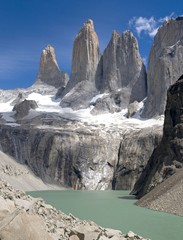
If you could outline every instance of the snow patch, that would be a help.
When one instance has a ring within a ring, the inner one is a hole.
[[[12,100],[9,101],[5,103],[0,103],[0,107],[1,117],[7,122],[15,122],[15,120],[12,116],[14,115],[14,112],[12,112],[13,106],[11,106],[11,104]]]
[[[139,103],[139,110],[133,118],[126,118],[125,115],[127,113],[127,109],[123,109],[122,111],[113,113],[108,113],[97,115],[93,115],[89,112],[93,109],[93,105],[86,109],[82,109],[75,111],[70,108],[61,108],[59,100],[55,101],[54,95],[42,95],[39,93],[30,93],[26,100],[34,100],[38,103],[38,108],[34,110],[30,110],[29,115],[24,118],[28,119],[32,119],[37,116],[43,113],[52,113],[57,118],[58,116],[72,120],[76,120],[82,123],[86,122],[90,124],[97,125],[101,125],[107,127],[118,129],[140,128],[144,128],[156,125],[163,125],[163,117],[157,119],[153,119],[145,120],[140,118],[140,113],[142,110],[144,101]],[[13,106],[10,105],[12,98],[10,102],[4,103],[0,103],[0,110],[2,117],[6,122],[11,124],[15,122],[14,117],[13,119],[14,112],[12,112]],[[95,102],[99,98],[100,98],[107,94],[99,94],[92,98],[91,102]]]
[[[95,96],[91,99],[90,103],[95,103],[97,99],[101,98],[110,94],[104,93],[103,94],[99,94]]]

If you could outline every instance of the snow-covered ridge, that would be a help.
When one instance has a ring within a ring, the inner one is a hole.
[[[70,108],[62,108],[60,105],[60,99],[55,100],[55,94],[50,94],[44,95],[38,92],[26,92],[26,100],[35,100],[39,107],[35,110],[31,110],[28,116],[24,117],[31,120],[31,119],[44,113],[52,113],[53,117],[54,114],[68,119],[75,120],[85,123],[100,125],[104,125],[107,127],[112,126],[118,128],[145,128],[150,126],[159,125],[163,125],[163,117],[159,117],[158,119],[152,119],[144,120],[140,119],[138,112],[134,118],[126,118],[125,115],[127,113],[127,109],[123,109],[122,111],[114,113],[107,113],[93,116],[90,112],[92,110],[93,106],[86,109],[82,109],[75,111]],[[15,99],[17,97],[13,96],[14,98],[5,103],[0,103],[0,111],[3,119],[9,124],[15,124],[16,122],[14,118],[13,119],[14,112],[12,111],[13,107],[11,104]],[[103,97],[103,94],[99,94],[92,98],[91,102],[95,102],[99,98]],[[143,107],[143,101],[139,105],[139,112]]]

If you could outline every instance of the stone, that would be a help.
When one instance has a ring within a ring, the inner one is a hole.
[[[69,240],[80,240],[80,239],[77,235],[73,235],[69,237]]]
[[[125,240],[125,238],[116,236],[111,237],[113,238],[108,238],[111,240]]]
[[[58,88],[59,87],[65,87],[69,79],[68,75],[64,72],[60,71],[59,67],[57,63],[54,48],[50,45],[48,45],[42,52],[41,58],[40,61],[40,65],[38,74],[36,82],[36,84],[40,84],[41,83],[51,85]]]
[[[101,229],[100,231],[99,228],[95,226],[81,226],[83,225],[79,226],[73,229],[73,231],[77,233],[76,235],[78,236],[80,240],[97,240],[99,237],[101,233]]]
[[[92,107],[93,106],[95,107],[89,112],[93,115],[97,115],[106,113],[110,113],[119,112],[123,109],[127,107],[129,103],[130,93],[130,92],[129,88],[123,88],[123,89],[116,91],[118,92],[113,92],[106,94],[105,93],[103,97],[97,99],[95,102],[91,103]]]
[[[20,103],[21,102],[26,98],[24,94],[20,92],[16,98],[16,99],[11,102],[11,106],[14,106]]]
[[[113,105],[114,101],[110,98],[112,97],[108,96],[106,97],[100,98],[96,100],[96,102],[92,104],[95,107],[89,112],[93,115],[97,115],[107,113],[114,113],[116,109],[115,107],[114,109],[114,103]]]
[[[129,231],[127,235],[129,238],[133,238],[137,235],[135,234],[131,231]]]
[[[79,32],[76,37],[74,43],[72,57],[72,64],[71,75],[70,80],[66,88],[61,95],[62,100],[61,101],[61,107],[70,107],[76,109],[85,108],[89,106],[89,102],[96,93],[96,88],[95,83],[97,70],[98,66],[101,56],[99,50],[99,46],[98,37],[94,29],[93,21],[90,18],[84,25]]]
[[[30,207],[32,204],[31,202],[26,200],[20,199],[15,198],[14,201],[15,206],[18,208],[22,209],[22,208],[26,210],[27,211]]]
[[[170,19],[163,24],[159,29],[154,39],[154,42],[151,49],[149,57],[148,66],[147,79],[148,77],[148,86],[147,99],[145,103],[144,110],[142,116],[146,118],[151,118],[151,117],[164,114],[165,107],[166,103],[166,96],[169,86],[175,82],[183,72],[182,73],[183,65],[183,19],[176,20],[178,19]]]
[[[1,195],[0,198],[0,207],[1,211],[5,211],[9,212],[13,209],[15,209],[15,206],[12,201],[9,201],[9,199],[4,199]]]
[[[136,112],[138,111],[139,107],[139,103],[136,101],[132,103],[128,106],[128,109],[127,118],[133,117]]]
[[[37,108],[38,106],[36,102],[37,101],[31,100],[26,100],[26,98],[23,102],[19,102],[21,103],[15,105],[13,109],[13,111],[17,112],[15,114],[15,118],[22,118],[26,116],[26,114],[27,116],[29,112],[32,108],[33,110]]]
[[[18,212],[10,215],[7,215],[0,223],[0,239],[5,240],[12,240],[17,239],[22,240],[26,239],[35,240],[35,239],[39,240],[43,239],[47,240],[51,240],[52,239],[50,235],[45,230],[43,221],[37,216],[35,215],[29,215],[23,212]]]
[[[121,236],[122,234],[120,230],[116,230],[108,228],[106,228],[105,231],[105,235],[109,238],[111,239],[112,237],[117,236]]]
[[[108,240],[109,238],[105,236],[100,236],[99,240]]]

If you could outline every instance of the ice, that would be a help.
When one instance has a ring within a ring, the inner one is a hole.
[[[158,119],[154,119],[142,120],[140,117],[140,113],[143,108],[144,102],[144,101],[140,102],[138,111],[135,116],[134,118],[126,118],[125,115],[127,113],[127,109],[123,109],[121,112],[113,113],[108,113],[97,115],[93,115],[89,112],[91,111],[93,107],[91,105],[90,107],[86,109],[82,109],[75,111],[70,108],[63,108],[59,105],[60,101],[55,101],[53,95],[46,95],[44,96],[40,94],[36,93],[33,93],[29,95],[28,100],[34,100],[38,103],[38,108],[33,112],[29,114],[29,118],[33,117],[40,112],[49,112],[56,113],[65,118],[71,119],[72,120],[76,120],[84,123],[85,122],[92,124],[99,125],[105,125],[106,127],[110,127],[114,126],[121,129],[128,128],[136,128],[140,129],[156,125],[163,125],[163,116]],[[108,94],[98,94],[90,101],[94,103],[97,99],[102,97]]]
[[[52,100],[54,99],[54,96],[52,95],[42,95],[38,93],[31,93],[27,98],[27,100],[34,100],[36,101],[38,105],[47,106],[59,106],[59,101]]]
[[[11,104],[12,100],[11,100],[6,103],[0,103],[0,112],[3,119],[7,122],[15,122],[15,120],[12,116],[14,115],[14,112],[12,112],[13,106],[11,106]]]
[[[40,114],[44,112],[47,113],[54,113],[60,116],[68,119],[80,121],[82,123],[86,122],[90,124],[101,125],[108,127],[113,127],[121,129],[129,128],[136,128],[140,129],[156,125],[163,125],[163,116],[158,119],[151,119],[145,120],[140,118],[140,113],[143,108],[143,101],[139,103],[139,111],[135,114],[133,118],[126,118],[125,115],[127,113],[127,109],[124,109],[120,112],[112,113],[108,113],[97,115],[93,115],[89,112],[93,109],[93,105],[86,109],[82,109],[75,111],[70,108],[63,108],[59,105],[61,100],[55,100],[54,95],[42,95],[39,93],[31,93],[27,98],[27,100],[35,100],[38,105],[38,109],[30,111],[28,116],[24,117],[27,119],[32,119]],[[9,104],[15,99],[13,99],[6,103],[0,103],[0,111],[4,119],[9,123],[15,122],[14,117],[13,119],[14,112],[11,111],[13,107]],[[100,98],[104,96],[104,94],[98,94],[90,101],[93,102]]]
[[[173,45],[169,46],[169,48],[173,48],[178,44],[180,43],[180,40],[179,40]]]

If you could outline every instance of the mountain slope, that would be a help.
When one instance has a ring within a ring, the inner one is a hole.
[[[16,160],[4,153],[0,151],[0,171],[1,179],[5,180],[15,188],[21,190],[25,191],[42,190],[50,190],[63,189],[62,187],[55,184],[55,186],[50,180],[50,184],[46,183],[43,182],[40,178],[35,176],[35,175],[28,166],[20,164]]]
[[[183,200],[182,202],[183,196],[183,169],[179,169],[175,174],[171,176],[159,185],[157,186],[138,201],[136,204],[140,206],[149,208],[157,211],[161,211],[169,213],[178,215],[183,216]]]

